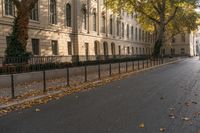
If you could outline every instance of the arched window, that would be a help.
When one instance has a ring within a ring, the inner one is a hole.
[[[94,47],[95,55],[100,55],[100,45],[98,41],[95,41],[94,43]]]
[[[93,30],[96,31],[96,12],[94,12],[93,15]]]
[[[109,43],[105,42],[103,44],[104,55],[108,55],[108,44]]]
[[[56,4],[56,0],[50,0],[50,23],[53,24],[57,24],[57,17]]]
[[[14,5],[12,1],[13,0],[5,0],[5,15],[14,16]]]
[[[69,27],[71,27],[71,6],[68,2],[68,4],[66,4],[66,25]]]
[[[115,43],[111,43],[111,49],[112,55],[115,55]]]

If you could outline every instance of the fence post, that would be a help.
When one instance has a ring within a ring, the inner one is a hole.
[[[139,65],[140,61],[138,58],[138,71],[140,68],[140,63]]]
[[[86,63],[84,67],[85,69],[85,82],[87,82],[87,67]]]
[[[15,91],[14,80],[14,76],[15,75],[11,74],[11,89],[12,99],[16,98],[15,97]]]
[[[121,70],[120,61],[119,63],[118,66],[119,64],[118,71],[119,69],[119,74],[121,74]]]
[[[46,72],[47,71],[43,70],[43,88],[44,86],[43,90],[44,94],[46,91]]]
[[[69,67],[67,67],[67,86],[70,86],[69,73]]]
[[[144,68],[144,59],[143,61],[143,70]]]
[[[109,74],[111,77],[112,73],[112,72],[111,68],[111,66],[112,68],[111,63],[109,63]]]
[[[128,72],[128,62],[126,60],[126,72]]]
[[[101,78],[101,73],[100,64],[98,64],[98,75],[99,81]]]
[[[134,72],[134,59],[132,62],[132,69]]]

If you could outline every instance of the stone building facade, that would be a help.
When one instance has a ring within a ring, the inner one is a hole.
[[[32,12],[30,16],[29,35],[27,50],[32,52],[36,56],[60,56],[83,55],[141,55],[152,54],[153,35],[145,31],[135,20],[135,15],[122,12],[120,16],[114,14],[109,10],[105,8],[104,3],[105,0],[39,0]],[[12,0],[0,0],[0,56],[4,56],[4,52],[9,41],[9,36],[12,30],[13,19],[16,12],[16,10],[12,3]],[[171,45],[166,45],[163,51],[166,54],[170,54],[175,50],[175,54],[181,54],[184,48],[185,54],[192,56],[191,36],[190,34],[185,36],[185,42],[181,42],[177,41]]]

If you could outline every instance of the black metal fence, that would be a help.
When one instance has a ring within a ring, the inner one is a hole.
[[[96,80],[115,75],[120,75],[121,73],[125,73],[133,71],[135,71],[156,66],[175,60],[175,59],[164,58],[160,58],[152,59],[147,56],[124,56],[118,59],[111,58],[100,60],[94,60],[94,62],[90,60],[81,61],[77,62],[65,62],[62,66],[62,62],[56,62],[52,67],[51,65],[47,67],[45,63],[43,61],[44,65],[45,66],[40,66],[41,62],[39,64],[39,68],[36,67],[34,70],[38,70],[37,74],[39,74],[36,76],[39,81],[38,83],[33,83],[34,80],[29,82],[33,82],[28,85],[26,84],[22,85],[20,84],[26,81],[21,80],[21,82],[18,81],[19,79],[24,78],[24,74],[28,74],[32,75],[30,73],[22,73],[16,74],[12,73],[8,75],[6,75],[8,77],[6,77],[9,81],[9,87],[5,89],[3,93],[8,93],[6,97],[10,96],[14,98],[21,93],[25,93],[30,92],[31,88],[36,87],[35,89],[42,89],[43,93],[49,91],[50,86],[52,88],[53,86],[52,81],[49,81],[50,77],[49,76],[49,71],[54,76],[55,72],[51,72],[55,70],[48,70],[51,69],[58,69],[63,71],[61,72],[65,72],[64,77],[65,80],[62,81],[62,83],[59,81],[55,81],[57,87],[74,85],[74,83],[79,84],[90,81]],[[53,59],[57,59],[54,57],[50,58]],[[56,63],[60,64],[56,66]],[[82,70],[78,72],[77,73],[78,70]],[[1,93],[1,88],[0,90],[0,95]],[[29,72],[29,70],[25,71]],[[4,75],[0,75],[0,76],[4,76]]]
[[[125,61],[142,60],[149,58],[149,56],[145,55],[109,55],[107,56],[101,55],[97,56],[41,56],[28,58],[24,58],[12,57],[13,58],[5,57],[0,57],[0,75],[12,74],[19,73],[29,72],[45,70],[58,69],[62,69],[68,67],[78,66],[89,65],[94,65],[108,63],[121,62]]]

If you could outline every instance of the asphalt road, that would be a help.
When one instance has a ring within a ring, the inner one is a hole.
[[[190,58],[176,63],[140,73],[119,81],[116,81],[104,86],[88,91],[68,96],[56,101],[51,101],[49,104],[41,105],[26,110],[14,112],[0,118],[0,133],[159,133],[161,128],[165,128],[167,133],[200,133],[200,116],[194,114],[200,111],[200,61],[196,58]],[[175,118],[171,119],[168,115],[174,113]],[[144,128],[139,128],[138,125],[144,122]],[[36,108],[40,108],[40,112],[35,111]]]

